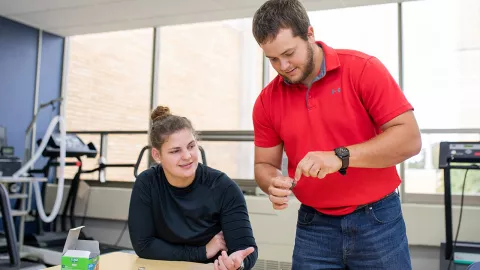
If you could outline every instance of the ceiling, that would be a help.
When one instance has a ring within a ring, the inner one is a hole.
[[[61,36],[69,36],[93,33],[134,29],[158,26],[199,22],[239,18],[252,17],[255,11],[265,0],[130,0],[0,0],[0,16]],[[318,10],[376,4],[403,2],[409,0],[302,0],[307,10]]]

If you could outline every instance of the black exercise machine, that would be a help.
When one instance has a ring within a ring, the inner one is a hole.
[[[467,175],[469,170],[479,170],[480,166],[474,163],[480,163],[480,142],[441,142],[439,154],[439,168],[444,170],[444,194],[445,216],[446,242],[441,244],[440,270],[458,269],[467,269],[468,265],[480,261],[480,243],[468,242],[458,242],[457,239],[460,228],[463,209],[464,192]],[[460,215],[457,231],[455,238],[453,240],[452,216],[451,173],[451,169],[459,169],[466,170],[464,178],[461,198]]]
[[[33,234],[29,237],[25,239],[25,244],[31,246],[43,248],[57,247],[62,249],[68,234],[68,230],[66,227],[66,219],[68,215],[68,210],[70,210],[70,217],[71,225],[75,225],[74,218],[75,220],[74,211],[75,203],[80,176],[82,172],[82,162],[81,157],[94,158],[98,155],[95,147],[92,143],[86,144],[75,134],[67,134],[66,139],[66,158],[76,158],[77,162],[65,162],[65,166],[74,166],[78,167],[77,173],[71,183],[70,189],[66,200],[61,218],[62,229],[59,231],[56,230],[56,221],[53,222],[53,232],[44,232],[43,223],[38,214],[36,214],[37,233]],[[57,133],[53,133],[48,142],[41,156],[48,157],[47,163],[40,169],[35,169],[29,170],[29,174],[41,174],[48,179],[50,177],[51,169],[60,166],[60,162],[57,161],[60,155],[60,135]],[[45,201],[45,195],[47,183],[42,183],[42,201]],[[36,142],[40,145],[41,141]]]
[[[67,237],[69,229],[77,227],[75,219],[75,209],[77,196],[82,174],[97,172],[101,173],[108,167],[128,167],[133,168],[136,164],[110,164],[100,163],[96,168],[89,170],[84,170],[83,165],[82,158],[96,158],[98,153],[96,148],[91,142],[86,144],[75,134],[71,133],[67,133],[66,138],[66,158],[75,158],[77,161],[69,162],[65,161],[65,166],[73,166],[77,167],[77,171],[71,182],[69,191],[66,198],[61,218],[60,229],[57,229],[57,219],[52,224],[51,232],[45,232],[43,223],[37,213],[36,219],[37,225],[37,233],[25,239],[25,245],[35,248],[48,250],[45,254],[52,254],[49,251],[57,252],[60,257]],[[48,179],[50,175],[51,169],[60,166],[59,158],[60,154],[60,133],[53,133],[49,139],[46,149],[42,152],[42,156],[48,157],[48,161],[43,168],[30,170],[29,174],[42,174]],[[121,249],[108,245],[100,244],[100,249],[103,254]],[[41,193],[42,201],[45,201],[45,193],[47,184],[43,182],[42,195]],[[81,232],[79,239],[93,240]],[[45,261],[46,264],[51,264],[51,261]],[[69,221],[69,225],[67,228],[67,217]],[[37,143],[41,143],[40,139]]]

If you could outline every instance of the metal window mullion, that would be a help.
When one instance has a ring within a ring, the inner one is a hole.
[[[268,59],[263,53],[263,67],[262,74],[263,72],[262,84],[264,88],[270,81],[270,71],[269,73],[270,64]]]
[[[34,99],[33,109],[33,113],[32,120],[38,112],[39,104],[39,96],[40,78],[41,66],[42,54],[43,32],[41,29],[38,33],[37,50],[36,73],[35,78]],[[31,132],[30,157],[25,157],[25,160],[28,160],[33,154],[35,150],[36,136],[36,122],[33,122],[32,125]]]
[[[400,1],[397,5],[397,23],[398,45],[398,64],[399,68],[398,72],[399,84],[401,90],[404,91],[404,64],[403,59],[404,61],[403,50],[403,15],[402,11],[403,7]],[[400,187],[400,197],[403,202],[404,197],[406,193],[405,188],[406,181],[405,176],[405,165],[406,161],[400,163],[400,177],[402,180]]]
[[[63,53],[62,74],[62,79],[60,93],[60,97],[62,98],[62,102],[60,104],[60,108],[59,112],[60,116],[64,119],[64,123],[66,127],[66,103],[68,91],[69,70],[70,58],[70,40],[69,36],[64,38]]]
[[[160,33],[161,27],[153,27],[153,39],[152,58],[151,81],[150,106],[151,110],[150,110],[147,116],[149,125],[148,126],[148,133],[149,135],[151,127],[150,111],[153,110],[158,106],[158,98],[159,90],[158,92],[159,84],[159,79],[160,57],[160,47],[161,37]],[[148,151],[148,164],[152,164],[154,161],[151,154],[151,148]],[[149,139],[147,134],[147,144],[149,144]]]

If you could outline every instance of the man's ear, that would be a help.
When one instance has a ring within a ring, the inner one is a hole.
[[[161,156],[160,151],[155,148],[152,147],[151,152],[152,157],[157,163],[161,163]]]
[[[314,30],[312,26],[309,26],[307,32],[308,41],[311,43],[315,43],[316,42],[314,32]]]

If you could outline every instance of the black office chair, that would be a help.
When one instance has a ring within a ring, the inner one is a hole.
[[[7,190],[3,184],[0,184],[0,210],[1,210],[3,226],[7,243],[8,252],[9,258],[9,262],[4,262],[0,261],[0,269],[19,269],[20,265],[20,258],[15,229],[12,216],[10,203]]]

